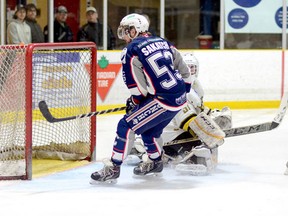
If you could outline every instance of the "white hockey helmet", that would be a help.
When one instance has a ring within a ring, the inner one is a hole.
[[[132,38],[132,40],[137,37],[140,33],[143,33],[148,32],[149,24],[146,18],[142,15],[135,13],[133,13],[126,16],[122,19],[118,28],[117,31],[118,38],[123,40],[124,39],[124,35],[128,35],[131,40]],[[133,28],[136,30],[136,34],[133,38],[130,36],[130,32],[131,28]]]
[[[189,68],[191,73],[191,75],[196,75],[194,76],[198,77],[199,71],[199,63],[196,57],[191,53],[187,53],[183,55],[183,59],[186,64]]]

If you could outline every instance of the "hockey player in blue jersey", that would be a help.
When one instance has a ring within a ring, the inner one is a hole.
[[[128,45],[123,50],[121,55],[122,67],[122,74],[124,82],[132,95],[126,100],[126,113],[118,124],[111,159],[101,170],[92,173],[91,178],[91,183],[108,181],[113,183],[120,175],[120,167],[126,156],[129,151],[128,149],[134,141],[136,134],[141,136],[148,154],[149,160],[138,165],[133,171],[135,175],[144,175],[162,172],[163,168],[162,156],[163,152],[162,148],[163,144],[161,137],[163,130],[174,117],[186,104],[186,93],[190,91],[191,85],[191,75],[187,66],[183,60],[178,50],[169,42],[160,37],[152,36],[148,31],[149,26],[148,22],[144,16],[134,13],[124,17],[121,22],[117,32],[119,39],[125,40]]]
[[[192,84],[190,92],[186,94],[187,98],[187,105],[180,111],[177,114],[167,126],[163,130],[162,136],[164,153],[164,164],[168,164],[177,171],[187,174],[194,175],[206,175],[211,173],[216,168],[218,160],[218,147],[210,148],[207,146],[212,143],[206,138],[206,143],[203,143],[200,139],[191,141],[192,137],[196,139],[198,131],[194,131],[188,126],[191,124],[185,124],[191,120],[195,122],[195,117],[202,112],[204,112],[211,117],[211,124],[213,120],[222,130],[230,129],[232,126],[232,114],[229,107],[225,107],[221,110],[217,109],[212,110],[204,106],[203,100],[204,94],[204,90],[200,81],[198,78],[199,70],[199,62],[193,53],[187,53],[183,55],[184,61],[190,70],[192,78]],[[130,153],[125,161],[126,164],[137,165],[138,163],[147,159],[146,151],[142,143],[141,137],[136,136],[135,141]],[[215,145],[222,144],[224,140],[218,140]],[[208,137],[214,133],[207,133],[207,137]]]

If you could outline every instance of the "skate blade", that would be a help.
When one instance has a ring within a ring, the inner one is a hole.
[[[92,185],[113,185],[117,183],[117,179],[111,179],[104,181],[97,181],[92,179],[91,178],[89,183]]]
[[[180,173],[183,174],[197,176],[204,176],[209,174],[209,172],[206,166],[199,164],[179,164],[175,166],[175,170]]]
[[[144,175],[137,175],[135,174],[134,173],[133,178],[140,179],[144,179],[155,178],[159,178],[163,176],[163,175],[160,171],[160,173],[158,172],[154,172],[156,173],[151,173]]]

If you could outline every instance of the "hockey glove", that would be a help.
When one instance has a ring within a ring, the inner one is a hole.
[[[129,114],[130,114],[133,109],[134,109],[137,104],[134,102],[133,97],[134,96],[130,96],[126,101],[126,113]]]
[[[185,83],[186,94],[187,93],[189,93],[191,89],[191,83]]]

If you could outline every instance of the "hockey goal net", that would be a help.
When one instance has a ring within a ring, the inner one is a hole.
[[[45,120],[39,110],[38,105],[39,101],[45,100],[49,106],[51,111],[55,117],[62,117],[78,115],[85,113],[96,111],[96,47],[94,43],[86,42],[74,43],[64,43],[30,44],[27,46],[17,46],[11,45],[1,46],[0,53],[0,180],[19,179],[32,179],[32,158],[43,159],[78,160],[95,160],[96,124],[96,117],[77,119],[65,122],[55,123],[50,123]]]

